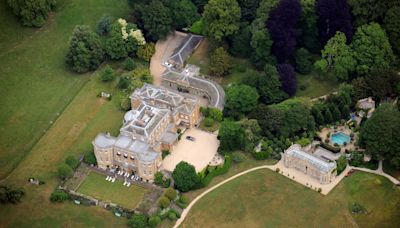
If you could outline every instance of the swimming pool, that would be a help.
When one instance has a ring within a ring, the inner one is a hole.
[[[350,142],[350,136],[344,133],[340,132],[336,133],[335,133],[331,135],[331,140],[333,144],[337,143],[339,145],[344,145],[344,143],[346,143]]]

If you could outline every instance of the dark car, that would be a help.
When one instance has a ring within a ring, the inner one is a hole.
[[[195,138],[191,136],[186,136],[186,139],[191,141],[195,141]]]

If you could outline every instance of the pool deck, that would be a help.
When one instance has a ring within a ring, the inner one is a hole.
[[[319,133],[319,135],[323,143],[328,138],[329,140],[329,144],[333,146],[333,144],[331,138],[327,136],[329,132],[332,136],[332,134],[341,132],[345,134],[350,136],[350,135],[352,132],[352,130],[346,126],[340,126],[336,128],[338,129],[330,128],[323,128]],[[355,150],[357,149],[354,144],[357,140],[358,136],[357,134],[354,134],[354,137],[352,141],[350,142],[345,146],[340,146],[341,150],[342,148],[341,152],[343,152],[347,149],[348,150]]]

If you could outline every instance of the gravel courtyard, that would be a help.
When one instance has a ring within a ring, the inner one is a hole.
[[[217,152],[219,144],[219,140],[217,139],[217,135],[194,128],[188,130],[183,134],[181,139],[173,148],[170,155],[166,157],[163,161],[163,168],[167,170],[172,172],[177,164],[182,161],[185,161],[195,166],[196,172],[199,172],[205,168],[212,159]],[[186,136],[191,136],[195,138],[195,141],[186,140]]]

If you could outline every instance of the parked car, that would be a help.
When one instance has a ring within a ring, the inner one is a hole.
[[[195,138],[191,136],[186,136],[186,139],[191,141],[195,141]]]

